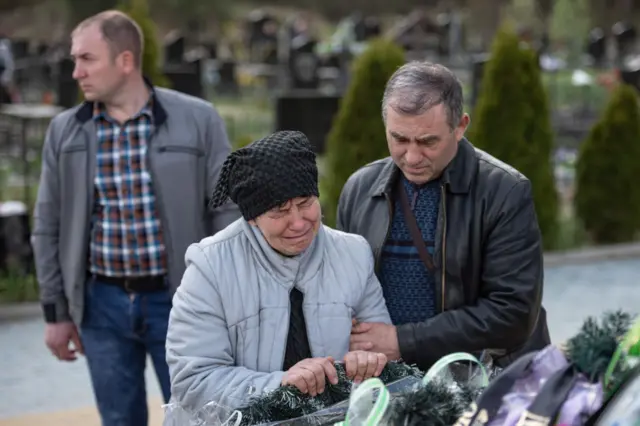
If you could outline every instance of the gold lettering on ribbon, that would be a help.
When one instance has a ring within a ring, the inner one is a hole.
[[[549,426],[551,422],[551,419],[547,417],[536,415],[525,410],[517,422],[516,426]]]
[[[488,423],[489,420],[487,411],[484,409],[480,410],[475,420],[471,423],[472,419],[478,411],[478,407],[476,403],[472,403],[469,408],[457,421],[454,426],[482,426]]]

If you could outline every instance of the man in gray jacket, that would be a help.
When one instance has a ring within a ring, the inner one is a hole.
[[[210,104],[176,92],[152,87],[141,75],[143,40],[140,29],[134,21],[121,12],[107,11],[81,22],[72,35],[72,55],[76,63],[74,75],[84,93],[86,102],[53,118],[43,148],[41,177],[34,218],[33,243],[42,304],[46,321],[45,342],[59,360],[72,361],[78,352],[86,355],[103,426],[142,426],[148,423],[144,373],[147,354],[151,356],[165,400],[170,398],[169,378],[164,349],[172,296],[184,271],[184,255],[188,245],[225,227],[239,216],[236,206],[229,203],[211,215],[206,212],[207,200],[230,148],[223,122]]]
[[[322,225],[315,156],[305,135],[299,132],[285,131],[276,133],[235,152],[225,162],[212,201],[214,206],[224,205],[228,197],[240,207],[243,217],[216,235],[189,247],[186,256],[187,268],[180,287],[175,294],[167,338],[167,358],[169,363],[173,399],[189,411],[197,411],[210,402],[234,409],[247,404],[251,398],[282,385],[291,385],[312,396],[324,391],[326,382],[337,383],[337,374],[333,361],[344,360],[347,375],[358,382],[380,374],[388,358],[382,354],[369,351],[348,351],[352,319],[391,324],[380,285],[373,271],[373,258],[370,247],[362,237],[337,231]]]

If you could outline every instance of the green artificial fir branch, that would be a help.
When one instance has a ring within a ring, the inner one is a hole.
[[[473,402],[478,395],[478,391],[473,390],[463,385],[456,389],[449,384],[442,381],[432,381],[413,391],[405,392],[396,397],[388,411],[389,415],[388,424],[392,426],[420,426],[424,425],[435,426],[451,426],[460,418],[469,405]]]
[[[298,418],[311,414],[340,402],[348,400],[354,382],[348,378],[343,363],[335,363],[336,370],[338,375],[338,383],[334,385],[327,382],[324,392],[314,397],[302,393],[294,386],[283,386],[270,392],[253,399],[249,405],[240,409],[242,416],[241,426],[255,425]],[[383,383],[388,384],[410,376],[421,378],[424,374],[415,367],[407,364],[396,362],[388,362],[379,378]]]
[[[449,426],[454,425],[467,409],[469,405],[479,397],[485,388],[481,386],[473,385],[474,379],[468,374],[454,374],[454,370],[449,370],[452,374],[449,379],[435,379],[419,387],[403,392],[396,396],[388,410],[389,417],[386,423],[390,426],[418,426],[422,425],[437,426]],[[492,366],[487,371],[489,383],[503,370],[498,367]],[[470,367],[464,361],[456,366],[463,367],[460,371]]]
[[[578,333],[567,342],[564,352],[569,360],[575,364],[578,370],[586,376],[590,381],[594,382],[602,379],[613,356],[621,340],[631,327],[633,319],[630,314],[620,311],[604,313],[599,323],[594,317],[587,318]],[[614,373],[614,381],[619,380],[626,369],[622,363]]]

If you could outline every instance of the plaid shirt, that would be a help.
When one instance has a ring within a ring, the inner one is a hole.
[[[121,125],[109,117],[101,104],[96,103],[94,109],[94,118],[97,128],[98,146],[95,181],[95,200],[90,247],[90,272],[113,277],[132,277],[164,275],[166,271],[165,247],[163,241],[159,216],[146,159],[149,138],[153,130],[153,116],[151,106],[152,98],[147,105],[136,115]]]

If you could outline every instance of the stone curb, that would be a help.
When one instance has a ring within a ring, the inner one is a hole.
[[[640,241],[634,243],[618,244],[614,245],[593,247],[575,250],[570,250],[562,252],[553,252],[544,254],[544,263],[545,267],[563,266],[573,264],[580,264],[612,260],[620,260],[634,258],[640,258]]]
[[[26,302],[22,303],[0,304],[0,324],[4,321],[10,320],[14,321],[24,319],[30,319],[36,316],[42,316],[42,310],[40,304],[36,302]]]

